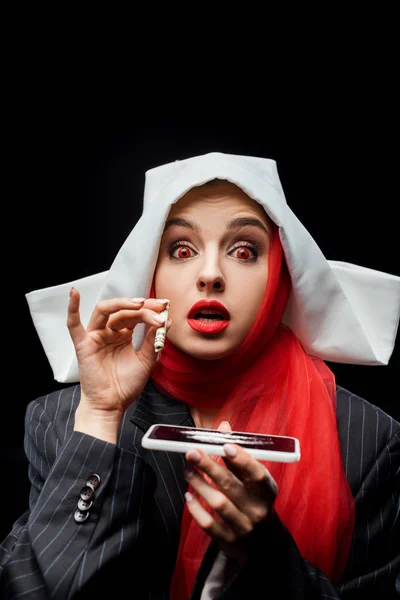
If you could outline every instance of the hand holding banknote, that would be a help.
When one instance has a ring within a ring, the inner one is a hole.
[[[127,408],[140,394],[144,388],[156,363],[158,353],[155,348],[156,331],[161,328],[166,332],[171,324],[165,309],[169,303],[168,299],[118,298],[100,301],[96,304],[86,329],[82,324],[79,311],[80,301],[80,292],[72,287],[69,300],[67,325],[74,345],[79,367],[81,390],[81,400],[76,412],[75,430],[115,443],[122,417]],[[144,323],[150,326],[140,350],[136,351],[132,343],[132,336],[135,326],[140,323]],[[156,347],[162,347],[163,333]]]

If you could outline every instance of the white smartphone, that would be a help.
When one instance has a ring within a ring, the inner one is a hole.
[[[225,456],[223,445],[227,443],[238,444],[258,460],[282,462],[296,462],[300,460],[300,444],[297,438],[286,436],[269,435],[245,432],[230,431],[232,432],[217,431],[213,429],[197,428],[159,424],[153,424],[142,438],[142,447],[149,449],[184,453],[192,448],[199,448],[207,454]]]

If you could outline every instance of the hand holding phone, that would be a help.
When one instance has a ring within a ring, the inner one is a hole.
[[[153,424],[142,438],[142,447],[150,449],[185,453],[191,449],[197,448],[208,454],[225,456],[225,452],[223,447],[225,443],[238,444],[257,459],[261,460],[292,463],[300,460],[300,444],[297,438],[286,436],[268,435],[255,433],[231,431],[223,431],[211,429],[157,424]]]

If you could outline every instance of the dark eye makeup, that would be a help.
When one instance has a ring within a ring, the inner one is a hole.
[[[251,262],[256,261],[260,253],[260,248],[258,243],[254,240],[244,240],[235,243],[230,249],[229,252],[230,253],[236,249],[245,247],[252,251],[253,256],[244,259],[236,257],[239,261],[244,262]],[[171,260],[179,261],[183,261],[193,257],[189,256],[189,257],[180,258],[172,255],[177,248],[181,247],[188,248],[193,251],[195,251],[189,243],[183,240],[178,240],[170,243],[167,248],[167,253]]]

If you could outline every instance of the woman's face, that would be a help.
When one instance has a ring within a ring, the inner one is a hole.
[[[159,256],[156,268],[155,283],[157,298],[169,298],[172,323],[167,338],[182,351],[193,357],[206,360],[218,359],[229,355],[241,344],[248,334],[257,315],[264,296],[268,273],[268,251],[271,227],[264,209],[237,187],[227,182],[216,182],[193,188],[171,208],[161,241]],[[227,309],[229,316],[225,315],[223,325],[228,325],[221,331],[206,333],[204,329],[221,326],[221,317],[205,316],[198,314],[208,308],[202,306],[191,319],[187,317],[193,305],[200,300],[210,301],[215,299]]]

